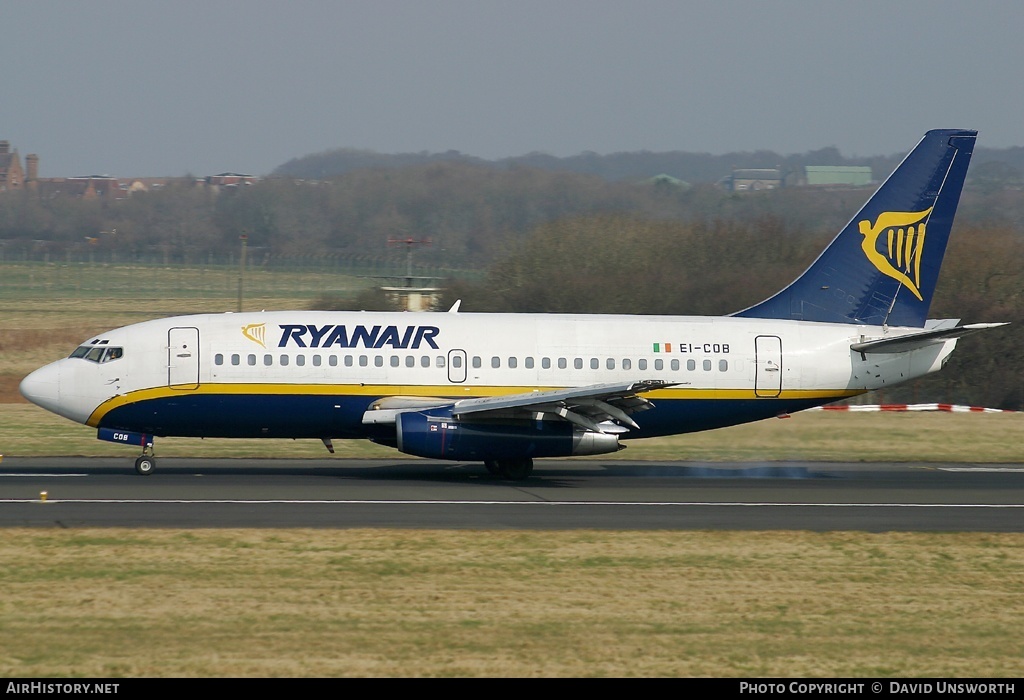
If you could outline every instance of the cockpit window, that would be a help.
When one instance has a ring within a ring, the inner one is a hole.
[[[84,345],[77,348],[71,353],[70,358],[81,358],[98,363],[103,363],[119,359],[123,356],[123,348],[117,347],[111,347]]]

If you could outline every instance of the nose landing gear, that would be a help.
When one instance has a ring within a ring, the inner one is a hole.
[[[155,470],[156,464],[153,448],[154,436],[150,434],[140,433],[114,428],[98,428],[97,439],[123,444],[142,446],[142,455],[135,460],[135,471],[141,475],[149,475]]]
[[[156,462],[151,443],[143,448],[143,454],[135,460],[135,470],[139,475],[148,476],[155,470]]]

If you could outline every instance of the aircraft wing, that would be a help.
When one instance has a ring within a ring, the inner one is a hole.
[[[454,403],[451,414],[456,418],[471,415],[506,415],[510,412],[540,417],[545,414],[556,415],[583,428],[597,432],[623,432],[623,428],[612,421],[617,421],[634,428],[640,428],[628,415],[649,408],[653,405],[639,394],[675,384],[658,380],[645,380],[633,382],[598,384],[581,387],[459,400]]]
[[[899,353],[917,349],[991,328],[1007,325],[1006,323],[979,323],[924,331],[894,337],[871,340],[851,344],[851,350],[862,353]]]
[[[520,418],[554,415],[594,432],[619,433],[629,430],[620,423],[633,428],[640,428],[628,414],[649,409],[654,405],[639,394],[675,384],[659,380],[597,384],[580,387],[457,400],[422,397],[386,397],[375,402],[364,414],[362,422],[366,424],[394,424],[398,414],[450,407],[454,418],[472,415],[483,418],[515,417]]]

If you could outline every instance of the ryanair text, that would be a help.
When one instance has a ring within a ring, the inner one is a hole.
[[[433,349],[439,349],[434,339],[439,332],[439,328],[434,326],[407,326],[403,329],[393,325],[384,327],[377,325],[368,328],[362,325],[357,325],[351,328],[344,325],[327,325],[323,326],[295,324],[278,324],[283,333],[277,346],[283,348],[291,345],[296,347],[325,348],[336,346],[342,348],[362,347],[379,349],[387,345],[394,349],[419,349],[424,343]]]

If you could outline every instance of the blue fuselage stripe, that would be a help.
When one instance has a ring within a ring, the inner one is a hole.
[[[258,437],[291,438],[367,438],[393,432],[393,426],[369,426],[362,423],[363,413],[379,396],[328,396],[297,394],[190,394],[178,396],[151,398],[116,407],[103,415],[98,427],[121,429],[162,436],[251,438]],[[624,434],[623,438],[641,438],[712,429],[790,413],[824,403],[827,398],[775,399],[770,398],[674,399],[657,399],[656,407],[635,416],[641,428]]]

